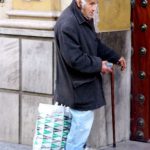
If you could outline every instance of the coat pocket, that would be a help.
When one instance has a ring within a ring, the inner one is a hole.
[[[89,79],[83,80],[73,81],[74,93],[75,99],[75,103],[78,105],[90,105],[94,102],[96,94],[96,89],[97,91],[96,86],[97,82],[96,78],[91,78]]]
[[[95,77],[93,78],[86,79],[82,80],[74,80],[73,83],[73,87],[76,88],[83,85],[84,84],[89,83],[97,79]]]

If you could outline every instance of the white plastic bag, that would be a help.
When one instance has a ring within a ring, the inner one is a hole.
[[[71,116],[69,107],[59,106],[60,105],[41,104],[40,102],[38,110],[39,113],[38,116],[36,123],[36,126],[35,133],[33,141],[33,150],[62,150],[65,148],[65,144],[67,139],[67,136],[70,130],[71,124]]]

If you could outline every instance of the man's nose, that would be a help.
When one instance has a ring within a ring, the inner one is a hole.
[[[93,9],[92,7],[93,11],[96,11],[98,4],[93,5]]]

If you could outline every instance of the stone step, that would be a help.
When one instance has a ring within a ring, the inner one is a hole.
[[[47,21],[37,20],[17,19],[3,19],[1,20],[0,21],[0,27],[4,27],[15,28],[32,29],[47,30],[53,30],[55,25],[56,21]]]
[[[30,17],[35,18],[43,18],[48,19],[55,18],[56,19],[60,16],[61,12],[59,11],[34,11],[20,10],[9,10],[6,14],[10,17],[8,18],[21,17],[28,17],[32,18]]]

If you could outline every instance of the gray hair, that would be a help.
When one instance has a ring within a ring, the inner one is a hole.
[[[81,0],[82,7],[84,7],[86,5],[87,1],[88,0]]]

